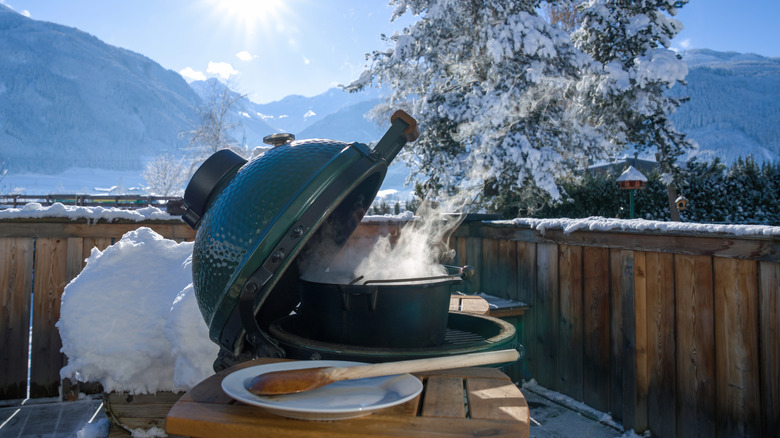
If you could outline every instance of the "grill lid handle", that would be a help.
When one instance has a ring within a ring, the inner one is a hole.
[[[391,117],[391,126],[373,149],[374,153],[385,159],[388,163],[392,161],[406,143],[415,141],[419,136],[419,132],[416,120],[412,117],[402,110],[397,110]]]
[[[186,210],[181,218],[192,228],[196,229],[215,195],[219,193],[235,175],[239,168],[248,162],[229,149],[223,149],[216,152],[207,159],[193,175],[185,191],[183,200]]]

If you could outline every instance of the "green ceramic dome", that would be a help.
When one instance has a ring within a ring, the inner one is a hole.
[[[408,131],[417,125],[395,118],[393,126],[373,150],[362,144],[319,139],[300,141],[279,145],[248,162],[227,150],[220,151],[207,160],[192,178],[185,193],[185,221],[197,229],[192,260],[193,286],[200,310],[209,328],[210,338],[233,355],[248,351],[255,355],[284,355],[267,341],[266,330],[271,322],[289,314],[298,303],[296,283],[299,276],[297,266],[314,244],[324,240],[338,248],[342,245],[357,226],[372,202],[383,181],[388,165],[409,138]]]

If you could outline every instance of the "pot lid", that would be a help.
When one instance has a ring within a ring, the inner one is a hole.
[[[267,326],[276,319],[290,314],[298,303],[297,282],[299,276],[298,263],[310,256],[313,248],[328,244],[335,250],[340,249],[355,229],[373,201],[384,179],[388,166],[407,141],[414,141],[419,134],[415,120],[401,110],[391,116],[391,126],[373,150],[363,144],[321,139],[278,142],[277,146],[248,162],[229,150],[218,151],[203,163],[190,180],[184,195],[186,211],[182,218],[197,231],[193,247],[192,270],[194,290],[201,313],[209,327],[209,338],[234,355],[250,352],[252,356],[284,356],[283,352],[267,334]]]

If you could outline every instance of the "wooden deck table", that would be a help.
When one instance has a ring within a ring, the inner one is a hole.
[[[380,410],[370,415],[351,419],[331,421],[311,421],[291,419],[275,415],[262,408],[235,401],[221,390],[221,380],[230,373],[242,368],[276,362],[280,359],[262,358],[243,363],[214,375],[195,386],[173,405],[166,418],[165,429],[168,434],[198,437],[229,437],[234,438],[263,436],[276,437],[373,437],[501,437],[524,438],[529,436],[529,409],[524,396],[508,377],[497,369],[486,367],[465,368],[416,374],[425,384],[421,395],[405,403]]]

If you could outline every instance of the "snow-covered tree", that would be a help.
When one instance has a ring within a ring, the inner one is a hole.
[[[151,162],[147,163],[145,170],[142,175],[146,183],[150,193],[160,196],[166,196],[179,195],[183,193],[184,187],[189,178],[189,166],[186,159],[168,154],[162,154],[155,157]]]
[[[369,67],[358,80],[347,87],[350,91],[377,84],[387,85],[393,91],[385,103],[376,108],[374,114],[382,118],[397,108],[403,108],[417,118],[421,128],[421,138],[406,147],[401,156],[412,169],[411,178],[425,187],[427,193],[450,194],[467,189],[490,194],[482,199],[485,206],[498,210],[502,204],[516,204],[523,199],[558,199],[561,195],[556,181],[571,169],[605,154],[607,145],[597,127],[582,122],[575,86],[581,72],[591,63],[591,59],[574,48],[567,33],[552,26],[538,15],[540,1],[487,0],[476,2],[456,0],[390,0],[395,7],[393,19],[409,13],[417,16],[418,20],[401,32],[385,38],[389,48],[368,54]]]
[[[234,113],[242,109],[247,98],[245,94],[241,94],[233,90],[235,86],[235,81],[229,79],[227,83],[222,83],[216,80],[208,82],[210,88],[205,95],[202,107],[198,109],[199,115],[199,121],[195,128],[186,134],[190,137],[189,152],[191,156],[191,164],[194,170],[207,158],[218,150],[229,148],[246,155],[246,151],[242,151],[238,141],[231,136],[230,132],[240,125],[240,121],[235,118]]]
[[[658,162],[667,176],[669,208],[672,220],[680,220],[674,201],[677,196],[675,186],[679,184],[678,158],[695,145],[673,126],[671,116],[684,99],[671,97],[667,90],[677,83],[683,83],[688,68],[682,58],[668,48],[672,38],[682,30],[682,24],[673,17],[679,8],[686,4],[688,0],[588,0],[581,10],[582,24],[571,36],[576,46],[591,55],[602,67],[601,71],[584,76],[581,88],[590,92],[582,104],[589,108],[594,124],[610,128],[611,138],[616,144],[630,145],[640,150],[655,151]]]
[[[542,7],[543,14],[549,22],[558,28],[569,32],[573,32],[581,24],[580,9],[577,4],[582,1],[572,0],[545,2]]]

